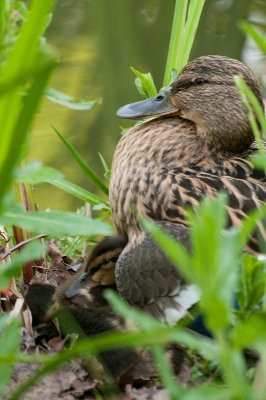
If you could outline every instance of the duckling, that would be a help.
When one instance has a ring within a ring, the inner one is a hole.
[[[96,307],[105,306],[108,304],[103,296],[103,290],[107,288],[116,289],[115,272],[115,266],[119,256],[127,244],[127,240],[121,236],[107,236],[102,239],[93,249],[90,254],[84,267],[80,273],[75,275],[69,279],[57,289],[56,297],[67,304],[69,298],[70,305],[71,304],[79,305],[83,307]]]
[[[117,315],[103,297],[103,292],[107,287],[116,289],[114,268],[118,257],[126,245],[124,237],[106,237],[94,247],[85,266],[85,271],[78,278],[74,275],[56,289],[52,285],[41,283],[34,283],[30,285],[25,295],[25,300],[31,311],[33,318],[33,326],[37,328],[38,335],[36,342],[40,343],[43,338],[49,340],[59,335],[58,324],[53,323],[54,317],[58,320],[60,329],[64,335],[72,333],[78,334],[82,338],[86,335],[90,337],[97,334],[118,331],[128,328],[127,322]],[[134,381],[138,381],[140,377],[153,375],[156,370],[149,353],[124,348],[116,350],[101,352],[100,359],[115,379],[121,385]],[[175,372],[178,373],[182,364],[185,354],[181,346],[171,345],[167,351]]]
[[[153,117],[127,131],[120,140],[116,148],[112,163],[110,187],[110,202],[113,221],[117,234],[126,238],[128,242],[118,259],[115,270],[115,278],[118,291],[122,297],[135,306],[145,309],[166,322],[175,323],[200,296],[195,287],[187,286],[187,292],[182,294],[182,276],[161,255],[141,228],[137,220],[137,213],[141,214],[158,223],[169,233],[182,243],[188,241],[189,234],[186,219],[186,206],[197,208],[201,199],[205,196],[212,198],[222,189],[228,196],[227,211],[230,225],[239,225],[249,211],[260,207],[266,197],[266,181],[264,173],[256,169],[248,159],[258,150],[248,118],[248,113],[242,101],[234,82],[234,75],[241,75],[263,108],[262,96],[256,79],[248,67],[240,61],[222,56],[211,55],[200,57],[187,64],[169,88],[150,99],[125,106],[119,109],[117,115],[123,118],[139,119]],[[259,251],[255,232],[251,237],[247,250],[253,252]],[[173,298],[177,298],[180,294],[182,302],[176,301],[178,312],[174,312]],[[266,238],[264,227],[259,225],[262,237]]]

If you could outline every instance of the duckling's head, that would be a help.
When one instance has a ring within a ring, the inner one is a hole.
[[[186,65],[176,79],[169,88],[150,99],[122,107],[117,113],[118,117],[138,119],[151,116],[163,116],[168,115],[173,117],[177,116],[195,123],[197,134],[218,151],[231,154],[240,152],[248,148],[255,139],[248,118],[248,112],[242,101],[233,77],[239,74],[255,95],[263,108],[262,96],[257,80],[249,68],[240,61],[222,56],[210,55],[200,57]]]
[[[102,290],[107,287],[115,286],[115,269],[116,261],[126,245],[127,242],[125,238],[121,236],[113,236],[111,237],[106,237],[94,247],[88,259],[83,273],[69,286],[65,292],[66,298],[71,298],[75,296],[80,295],[86,298],[91,302],[95,300],[102,300]]]

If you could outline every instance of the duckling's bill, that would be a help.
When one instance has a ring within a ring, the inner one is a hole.
[[[147,117],[158,115],[165,115],[175,113],[178,111],[176,107],[172,102],[171,97],[171,88],[167,88],[166,90],[149,99],[134,103],[126,105],[122,107],[118,110],[116,115],[119,117],[129,119],[141,119]]]
[[[85,272],[80,275],[80,277],[66,290],[65,294],[67,298],[70,298],[75,296],[81,292],[79,291],[85,287],[87,287],[88,281],[90,278],[90,274],[89,272]]]

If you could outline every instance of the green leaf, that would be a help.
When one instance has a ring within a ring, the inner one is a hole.
[[[149,72],[145,74],[138,71],[132,67],[130,67],[131,69],[137,77],[135,82],[138,90],[141,96],[145,99],[155,96],[157,92],[152,76]]]
[[[178,61],[182,44],[183,35],[187,12],[188,0],[180,1],[176,0],[172,27],[170,40],[167,59],[164,77],[163,86],[166,87],[170,84],[171,80],[171,70],[177,68]]]
[[[191,0],[189,3],[188,0],[181,0],[183,1],[176,0],[173,22],[170,41],[164,78],[163,87],[165,87],[169,85],[172,79],[171,72],[174,68],[179,73],[186,64],[187,64],[196,33],[201,14],[205,1],[206,0]]]
[[[45,233],[55,237],[63,235],[68,235],[72,236],[79,235],[93,236],[98,235],[113,235],[113,230],[110,225],[101,221],[74,214],[74,213],[59,211],[25,212],[22,208],[17,205],[11,206],[6,210],[4,214],[0,216],[0,222],[4,225],[10,224],[22,227],[22,228],[32,232],[41,233]]]
[[[47,246],[40,242],[31,242],[19,253],[12,257],[12,261],[10,263],[2,264],[0,270],[0,289],[3,289],[7,287],[9,283],[11,278],[18,275],[21,271],[21,269],[26,262],[40,258],[46,250]]]
[[[59,171],[51,167],[42,166],[40,162],[39,161],[35,161],[32,163],[24,166],[16,170],[15,175],[15,181],[17,182],[21,182],[31,184],[37,184],[51,180],[57,180],[63,178],[63,174]]]
[[[3,138],[0,156],[0,170],[1,194],[4,194],[8,187],[13,169],[20,159],[20,155],[23,144],[42,96],[43,90],[55,65],[55,59],[50,56],[50,61],[45,66],[43,70],[33,81],[24,100],[22,107],[18,107],[19,100],[18,93],[14,93],[19,90],[17,89],[12,92],[12,96],[6,96],[1,100],[0,98],[0,120],[3,121],[2,132],[2,140]],[[11,116],[13,116],[12,121],[6,121]],[[5,117],[8,108],[8,118]]]
[[[110,179],[110,169],[107,164],[100,152],[98,152],[98,154],[102,163],[105,173],[104,176],[109,179]]]
[[[191,0],[189,4],[188,12],[186,22],[182,39],[182,44],[180,50],[179,58],[177,68],[178,74],[182,69],[187,64],[192,47],[195,37],[205,0]]]
[[[62,179],[58,179],[51,177],[50,179],[48,178],[43,181],[46,182],[55,186],[63,190],[77,198],[83,201],[93,205],[104,204],[109,208],[108,204],[105,200],[94,194],[81,187],[66,180]]]
[[[232,334],[233,345],[241,349],[247,348],[257,342],[264,342],[264,346],[266,343],[266,334],[265,336],[266,328],[266,314],[260,313],[262,314],[255,314],[251,315],[248,319],[243,322],[240,322]]]
[[[236,293],[237,299],[241,309],[242,318],[246,318],[256,309],[258,310],[263,297],[265,289],[266,277],[266,263],[262,261],[259,261],[257,257],[247,254],[243,255],[243,261],[242,265],[240,269],[239,280],[237,289]]]
[[[59,132],[54,126],[53,128],[54,130],[59,137],[65,145],[73,157],[81,168],[89,178],[104,194],[108,196],[109,191],[107,186],[104,183],[95,173],[87,164],[85,161],[75,149]]]
[[[97,105],[101,103],[99,102],[101,101],[97,100],[88,101],[77,99],[59,91],[49,87],[47,87],[44,92],[45,97],[49,100],[55,103],[70,109],[75,110],[87,110],[91,109]]]
[[[264,33],[255,29],[254,24],[251,23],[246,21],[240,21],[238,25],[242,31],[243,32],[247,35],[250,35],[256,43],[263,53],[266,53],[266,37]]]
[[[266,121],[263,110],[258,100],[255,95],[247,85],[241,76],[235,76],[234,79],[237,87],[241,96],[243,102],[245,106],[249,112],[249,117],[250,121],[253,131],[259,150],[262,155],[265,154],[262,142],[262,140],[256,120],[256,115],[263,131],[266,135]],[[255,117],[254,110],[256,114]]]
[[[0,377],[1,375],[0,384],[0,395],[3,394],[10,379],[12,374],[13,367],[15,356],[17,352],[19,344],[19,331],[20,321],[18,317],[12,319],[7,320],[4,316],[0,316],[0,324],[1,328],[0,331],[0,359],[1,357],[5,358],[5,362],[0,362]],[[1,323],[4,318],[4,324]]]
[[[250,158],[251,161],[255,167],[263,170],[264,168],[266,171],[266,154],[265,154],[260,153],[255,155]]]

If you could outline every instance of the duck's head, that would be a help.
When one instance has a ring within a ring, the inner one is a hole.
[[[152,116],[177,116],[195,122],[197,134],[203,137],[206,142],[217,150],[227,153],[238,153],[246,149],[255,140],[249,122],[247,110],[242,101],[234,81],[234,75],[240,75],[255,95],[263,108],[263,102],[259,86],[255,77],[248,67],[238,60],[216,55],[201,56],[187,64],[169,88],[150,99],[127,105],[118,110],[117,116],[132,119],[141,119]]]
[[[88,259],[83,273],[69,286],[65,292],[66,298],[71,298],[77,295],[81,295],[93,301],[95,297],[101,296],[102,290],[107,287],[115,286],[115,268],[116,262],[127,243],[126,239],[120,236],[114,236],[112,237],[106,237],[94,247]]]

